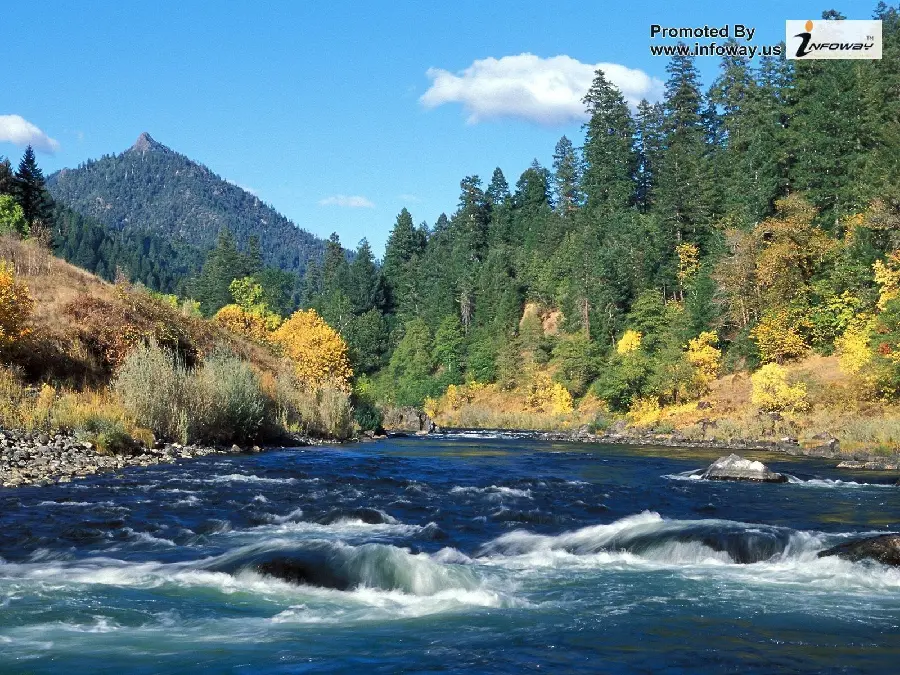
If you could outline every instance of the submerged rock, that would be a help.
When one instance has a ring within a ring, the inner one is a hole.
[[[258,573],[276,578],[293,584],[315,586],[340,590],[349,590],[352,585],[350,581],[321,562],[285,557],[276,557],[269,560],[261,561],[254,567]]]
[[[867,559],[871,559],[886,565],[895,566],[900,566],[900,534],[886,534],[845,543],[817,553],[819,558],[832,556],[836,556],[853,562],[857,562]]]
[[[702,474],[701,478],[707,480],[726,480],[782,483],[788,481],[784,475],[771,471],[767,466],[760,462],[745,459],[735,454],[731,454],[717,460]]]

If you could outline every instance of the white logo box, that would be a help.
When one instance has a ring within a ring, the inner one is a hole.
[[[786,20],[786,58],[799,60],[816,59],[882,59],[882,22],[878,20]]]

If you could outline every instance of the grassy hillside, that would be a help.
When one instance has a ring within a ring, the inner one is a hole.
[[[200,443],[263,442],[290,432],[340,438],[353,434],[348,388],[338,381],[304,382],[298,377],[298,364],[273,344],[252,341],[217,322],[199,317],[194,303],[177,304],[172,296],[163,296],[125,284],[111,284],[51,255],[41,244],[8,235],[0,237],[0,427],[50,431],[58,428],[78,431],[112,450],[122,450],[136,442],[148,444],[161,440]],[[300,344],[304,335],[291,335]]]

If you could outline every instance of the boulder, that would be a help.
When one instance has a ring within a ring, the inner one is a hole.
[[[735,454],[719,458],[705,471],[700,478],[707,480],[725,480],[781,483],[788,481],[784,475],[771,471],[767,466],[760,462],[745,459]]]
[[[818,558],[834,556],[854,562],[870,559],[886,565],[895,566],[900,566],[900,534],[886,534],[844,543],[818,553]]]

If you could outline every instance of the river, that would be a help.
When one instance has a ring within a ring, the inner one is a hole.
[[[0,489],[0,673],[387,673],[406,672],[699,673],[895,673],[900,663],[900,570],[815,556],[818,551],[856,536],[900,530],[900,489],[887,484],[897,476],[837,472],[827,462],[754,452],[745,453],[793,476],[786,485],[697,481],[691,472],[709,465],[721,452],[545,442],[524,434],[472,432],[239,456],[212,456],[175,465],[136,468],[51,487]],[[259,569],[290,571],[291,582],[260,573]]]

